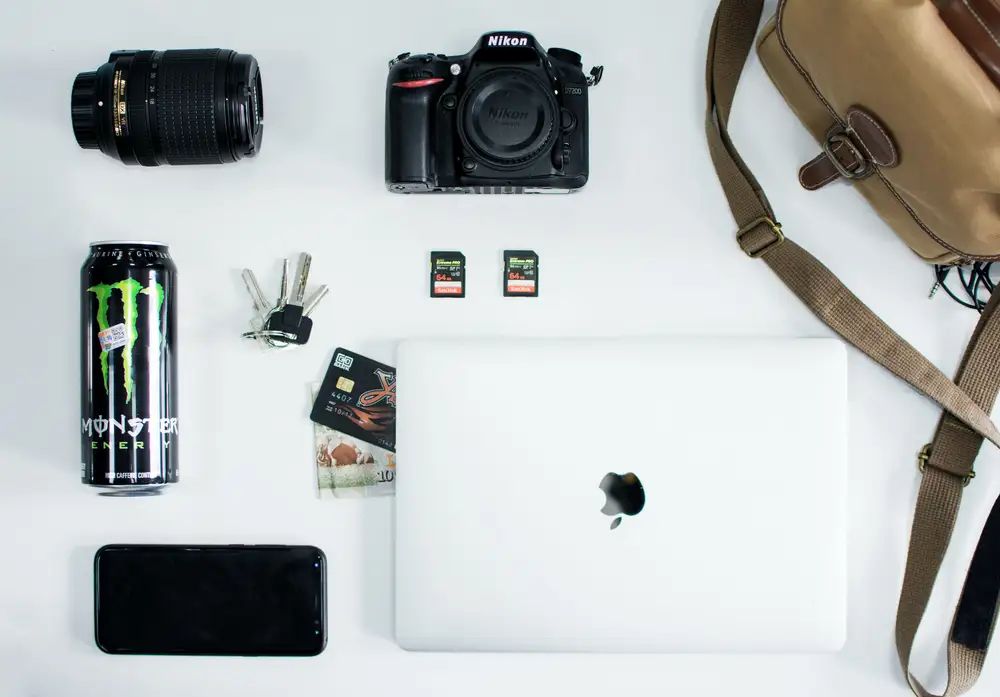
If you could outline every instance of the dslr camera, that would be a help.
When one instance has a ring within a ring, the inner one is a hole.
[[[579,53],[555,47],[546,52],[530,33],[506,31],[485,34],[471,52],[462,56],[403,54],[390,62],[386,103],[386,184],[393,193],[538,193],[571,192],[585,186],[589,176],[588,137],[588,90],[599,82],[604,68],[596,66],[587,77]]]

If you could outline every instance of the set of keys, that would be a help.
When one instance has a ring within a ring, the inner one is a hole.
[[[311,255],[302,253],[296,270],[294,290],[289,287],[290,259],[284,259],[281,282],[277,303],[272,306],[265,298],[255,275],[251,269],[243,269],[242,276],[253,303],[256,315],[251,322],[252,331],[243,333],[244,338],[258,340],[267,348],[280,349],[306,344],[310,338],[313,325],[311,315],[329,292],[329,287],[322,285],[306,298],[307,285],[312,259]]]

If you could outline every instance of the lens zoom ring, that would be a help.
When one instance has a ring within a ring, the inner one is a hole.
[[[172,165],[189,164],[221,164],[215,114],[215,90],[218,49],[208,50],[181,50],[164,52],[158,68],[156,96],[157,127],[161,149],[168,163]]]
[[[130,141],[138,162],[145,166],[153,166],[157,165],[146,110],[146,101],[149,90],[146,78],[149,72],[151,52],[143,52],[136,55],[133,61],[130,73],[131,78],[127,93],[127,104],[128,126],[131,137]],[[150,108],[156,108],[154,103]]]

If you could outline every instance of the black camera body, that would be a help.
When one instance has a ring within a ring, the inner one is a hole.
[[[586,185],[589,174],[588,131],[588,89],[600,79],[600,68],[595,68],[589,81],[578,53],[564,49],[544,50],[530,33],[506,31],[485,34],[471,53],[461,56],[403,54],[390,63],[386,102],[386,184],[393,193],[541,193],[574,191]]]

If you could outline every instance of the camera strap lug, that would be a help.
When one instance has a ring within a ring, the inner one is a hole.
[[[604,66],[597,66],[593,67],[587,80],[588,87],[592,88],[597,86],[602,81],[604,70]]]

